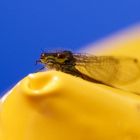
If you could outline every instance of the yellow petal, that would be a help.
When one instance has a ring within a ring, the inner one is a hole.
[[[0,140],[113,140],[140,140],[140,96],[135,94],[103,85],[92,83],[84,80],[80,78],[69,75],[61,72],[53,71],[49,71],[47,72],[41,72],[33,74],[30,74],[19,82],[16,86],[3,97],[1,98],[0,105]],[[138,44],[140,43],[138,39],[130,41],[126,40],[126,44],[122,44],[123,47],[118,47],[114,48],[114,51],[107,52],[112,55],[122,54],[128,51],[128,56],[131,55],[139,58],[140,48]],[[139,91],[139,87],[132,87]],[[128,46],[130,44],[134,46],[133,48]],[[116,44],[115,40],[113,44]]]

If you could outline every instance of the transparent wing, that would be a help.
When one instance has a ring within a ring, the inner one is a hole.
[[[140,78],[140,65],[137,59],[126,57],[100,56],[95,56],[83,54],[75,54],[74,56],[76,60],[76,68],[81,72],[89,76],[94,79],[106,84],[114,86],[120,86],[128,84],[135,81]]]

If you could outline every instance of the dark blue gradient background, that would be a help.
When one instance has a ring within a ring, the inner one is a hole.
[[[1,0],[0,3],[0,94],[2,95],[4,91],[14,84],[29,73],[36,71],[39,67],[34,65],[35,61],[39,56],[41,49],[51,50],[64,49],[70,49],[76,51],[80,49],[80,47],[100,39],[124,28],[139,22],[140,20],[140,0],[79,0],[37,0]]]

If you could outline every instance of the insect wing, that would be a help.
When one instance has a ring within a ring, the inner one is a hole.
[[[84,55],[78,54],[74,56],[77,61],[76,62],[76,68],[81,72],[91,77],[92,78],[108,85],[116,86],[116,87],[129,84],[136,81],[136,80],[140,78],[140,66],[139,62],[135,59],[126,57],[122,57],[104,56],[98,56]]]

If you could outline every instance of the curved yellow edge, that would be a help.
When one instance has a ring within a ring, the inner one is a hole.
[[[103,85],[92,83],[84,80],[80,78],[56,71],[50,71],[46,72],[42,72],[30,74],[23,79],[11,90],[7,94],[1,98],[0,103],[0,140],[113,140],[140,140],[140,96],[135,94]],[[114,48],[116,54],[121,54],[118,52],[127,52],[139,58],[140,47],[135,44],[140,44],[135,42],[132,43],[136,45],[132,48],[128,47],[120,47],[117,52],[117,48]],[[140,91],[140,82],[137,82],[137,86],[133,85],[130,87]],[[113,55],[114,51],[109,51],[108,52]]]
[[[69,140],[111,140],[140,139],[140,96],[130,93],[102,85],[98,85],[64,73],[55,71],[50,71],[48,72],[42,72],[34,74],[30,74],[21,81],[6,95],[1,99],[0,124],[0,132],[1,140]]]

